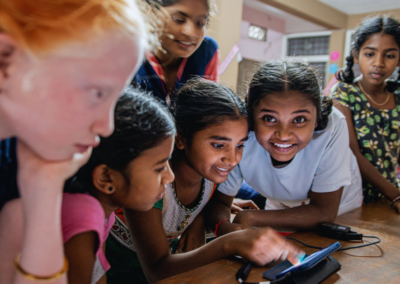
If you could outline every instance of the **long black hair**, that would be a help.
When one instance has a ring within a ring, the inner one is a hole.
[[[268,95],[275,93],[281,93],[291,91],[297,91],[308,96],[316,107],[317,111],[317,120],[318,124],[315,130],[321,130],[325,129],[329,120],[328,116],[331,112],[333,103],[332,99],[323,95],[315,70],[302,60],[286,60],[284,61],[271,61],[264,64],[260,68],[253,76],[249,88],[246,101],[249,118],[250,130],[254,130],[254,122],[253,111],[261,99]]]
[[[195,78],[187,82],[178,92],[173,112],[175,117],[176,125],[178,133],[190,144],[195,133],[210,126],[221,122],[227,119],[232,120],[236,120],[242,117],[247,117],[247,112],[243,101],[229,88],[208,80],[199,78]]]
[[[353,36],[353,39],[351,43],[351,50],[350,55],[346,57],[346,68],[343,70],[339,70],[336,74],[336,78],[341,81],[349,84],[353,83],[354,79],[353,64],[354,66],[354,57],[356,53],[358,54],[363,44],[373,35],[377,33],[380,33],[393,36],[394,39],[400,50],[400,22],[393,18],[384,16],[385,17],[375,17],[364,20],[361,24],[356,30]],[[388,92],[393,92],[400,87],[400,68],[399,68],[397,80],[388,80],[386,88]]]
[[[98,165],[103,164],[116,171],[121,172],[129,184],[129,179],[126,171],[129,163],[140,155],[145,150],[155,147],[167,138],[176,134],[174,121],[169,111],[151,96],[136,89],[129,88],[125,91],[116,104],[114,116],[115,125],[115,129],[112,135],[105,138],[101,138],[99,146],[93,149],[92,155],[87,163],[71,178],[66,183],[64,191],[69,192],[85,192],[93,190],[94,186],[92,180],[92,172]]]

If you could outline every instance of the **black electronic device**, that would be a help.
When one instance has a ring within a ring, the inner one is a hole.
[[[352,240],[362,240],[363,238],[363,234],[358,234],[357,232],[351,231],[351,228],[347,226],[331,223],[325,222],[318,225],[317,230],[320,235],[325,237],[330,238],[347,241]]]

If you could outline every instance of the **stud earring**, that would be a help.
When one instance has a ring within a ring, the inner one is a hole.
[[[108,189],[110,192],[113,191],[113,187],[111,185]]]

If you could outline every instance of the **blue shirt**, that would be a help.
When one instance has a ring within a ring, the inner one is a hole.
[[[17,185],[17,168],[16,145],[16,138],[8,138],[10,139],[0,140],[0,211],[6,202],[19,197],[19,193]]]
[[[218,78],[219,52],[218,46],[215,40],[206,36],[199,47],[190,57],[182,59],[180,67],[178,71],[174,89],[174,92],[180,89],[188,80],[199,76],[209,80],[217,82]],[[134,77],[133,81],[144,90],[152,92],[153,96],[157,97],[166,103],[166,99],[169,94],[167,90],[162,68],[157,59],[153,54],[147,52],[146,56],[147,60],[143,63],[138,72]]]

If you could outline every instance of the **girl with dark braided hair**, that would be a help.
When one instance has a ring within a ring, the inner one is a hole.
[[[337,77],[341,82],[332,89],[331,97],[337,100],[335,106],[346,116],[349,132],[350,146],[357,159],[363,179],[364,204],[387,197],[400,213],[400,194],[395,173],[397,161],[399,155],[400,135],[399,125],[400,121],[400,68],[395,80],[387,80],[400,64],[400,23],[395,19],[388,17],[375,17],[364,20],[354,34],[351,53],[347,58],[347,67],[337,73]],[[352,68],[354,63],[359,64],[361,75],[356,79]]]

